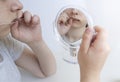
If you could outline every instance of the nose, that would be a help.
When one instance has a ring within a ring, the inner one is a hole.
[[[14,2],[11,6],[11,9],[13,12],[18,11],[23,9],[23,6],[21,2],[17,0],[15,1]]]

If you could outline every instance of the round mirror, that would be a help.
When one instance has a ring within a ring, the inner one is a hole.
[[[69,52],[71,53],[67,54],[66,55],[63,59],[68,62],[73,63],[77,63],[77,55],[78,51],[82,38],[82,36],[85,31],[87,27],[92,27],[92,22],[91,18],[85,10],[86,9],[84,9],[80,7],[68,6],[66,7],[65,7],[59,11],[55,21],[55,32],[57,36],[57,37],[62,44],[68,48],[68,52]]]

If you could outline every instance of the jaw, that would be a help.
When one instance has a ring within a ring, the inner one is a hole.
[[[0,27],[0,39],[5,37],[6,36],[10,33],[10,27],[4,27],[4,30],[3,28],[2,30],[3,27]]]

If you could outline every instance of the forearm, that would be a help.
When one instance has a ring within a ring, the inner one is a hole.
[[[54,57],[52,53],[45,43],[46,42],[42,41],[37,43],[32,43],[28,44],[31,48],[36,56],[40,65],[40,67],[44,75],[47,76],[54,74],[56,71],[56,62]]]
[[[80,82],[100,82],[100,74],[95,72],[82,71],[81,69],[80,78]]]

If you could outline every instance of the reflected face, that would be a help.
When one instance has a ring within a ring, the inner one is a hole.
[[[58,31],[62,37],[69,39],[68,40],[68,41],[73,42],[74,42],[81,39],[83,34],[85,30],[88,25],[88,22],[86,17],[80,10],[73,8],[67,8],[69,9],[65,9],[62,13],[61,12],[59,18],[58,16],[57,25]]]

